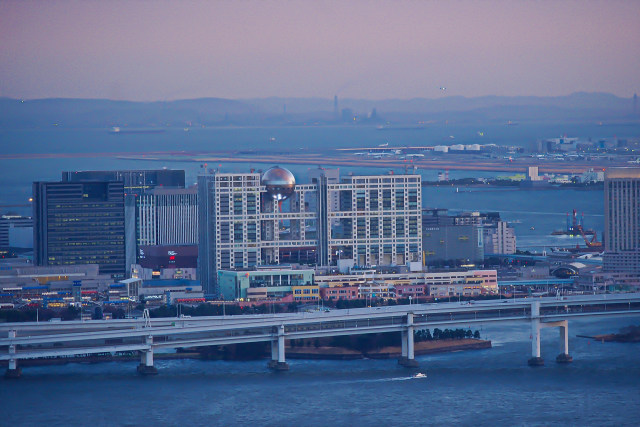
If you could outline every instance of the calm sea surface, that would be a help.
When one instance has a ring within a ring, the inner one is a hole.
[[[570,351],[575,361],[567,365],[556,364],[554,358],[559,352],[557,329],[543,329],[541,350],[547,366],[536,368],[527,367],[526,361],[530,354],[529,327],[526,322],[484,326],[481,334],[492,340],[495,347],[491,349],[416,357],[421,367],[414,371],[399,367],[395,360],[325,361],[289,360],[290,372],[272,373],[266,367],[266,361],[238,362],[184,360],[155,361],[160,373],[155,377],[139,377],[135,371],[136,363],[73,364],[62,366],[24,368],[21,380],[0,380],[0,402],[2,425],[83,425],[106,426],[176,425],[343,426],[506,425],[637,426],[640,414],[640,344],[601,343],[575,336],[613,332],[623,326],[640,323],[640,316],[630,317],[569,321]],[[410,378],[418,370],[428,375],[423,379]]]
[[[570,322],[570,347],[575,363],[557,366],[553,360],[559,351],[556,330],[544,330],[542,351],[548,365],[536,370],[525,365],[530,353],[529,332],[526,323],[484,326],[482,334],[495,342],[493,349],[418,357],[427,379],[411,379],[411,372],[397,366],[396,360],[326,361],[290,361],[291,371],[277,374],[267,371],[265,361],[245,362],[156,361],[160,375],[148,379],[135,375],[135,363],[80,364],[24,368],[23,378],[17,381],[0,380],[0,425],[265,425],[269,426],[326,425],[552,425],[637,425],[640,418],[640,344],[598,343],[574,336],[614,332],[630,324],[640,324],[640,317],[631,318],[576,320]],[[109,135],[105,129],[91,130],[56,129],[12,131],[0,130],[0,149],[5,153],[63,153],[186,150],[257,149],[284,152],[301,149],[374,146],[387,142],[391,146],[448,143],[491,143],[527,146],[539,138],[563,135],[597,138],[640,135],[639,126],[544,126],[519,125],[510,127],[442,126],[422,130],[380,131],[370,128],[269,128],[170,130],[161,134]],[[603,196],[601,191],[549,190],[531,192],[508,189],[474,190],[456,193],[455,188],[426,188],[423,193],[424,206],[464,210],[497,211],[516,227],[520,247],[575,246],[576,239],[547,236],[553,230],[565,226],[566,213],[575,208],[584,213],[587,228],[603,229]],[[0,160],[3,180],[0,189],[0,205],[24,204],[30,195],[32,180],[58,180],[62,170],[169,167],[186,169],[188,183],[195,182],[200,165],[185,162],[155,163],[107,158]],[[222,165],[223,171],[245,171],[266,166],[251,163]],[[451,177],[491,176],[495,174],[451,170]],[[290,166],[296,177],[304,177],[310,166]],[[380,173],[379,169],[353,167],[354,173]],[[438,171],[420,171],[426,179],[434,180]],[[26,214],[30,213],[28,208],[0,208]],[[285,153],[281,166],[287,166]]]
[[[423,129],[381,131],[373,127],[311,127],[190,129],[187,133],[182,129],[171,129],[159,134],[111,134],[105,129],[71,129],[60,128],[28,130],[0,130],[0,147],[3,153],[52,153],[56,154],[185,150],[226,150],[230,149],[257,150],[284,153],[280,165],[290,168],[300,182],[305,182],[308,169],[317,165],[286,165],[286,154],[296,150],[318,151],[343,147],[367,147],[387,143],[391,149],[395,146],[464,143],[491,143],[529,147],[539,138],[566,135],[594,139],[640,135],[640,125],[543,125],[522,124],[517,126],[433,125]],[[475,190],[457,193],[454,188],[424,188],[423,203],[425,207],[448,208],[455,212],[464,210],[499,211],[506,220],[514,222],[520,246],[524,249],[540,249],[546,247],[574,246],[581,240],[567,237],[550,237],[549,232],[566,226],[566,213],[575,208],[585,216],[585,226],[600,232],[603,228],[603,196],[601,191],[556,190],[526,191],[507,189]],[[38,180],[59,180],[63,170],[157,168],[165,167],[186,169],[187,183],[196,183],[197,175],[202,172],[199,164],[191,162],[156,162],[118,159],[110,157],[66,158],[0,160],[3,182],[0,188],[0,205],[14,205],[25,204],[31,195],[31,182]],[[231,163],[220,165],[221,170],[232,172],[247,171],[251,168],[264,169],[267,165],[256,163]],[[450,178],[495,176],[501,173],[451,170]],[[387,169],[365,168],[355,166],[342,172],[367,173],[382,173]],[[0,211],[30,214],[29,207],[0,207]],[[438,170],[418,170],[426,180],[436,180]]]

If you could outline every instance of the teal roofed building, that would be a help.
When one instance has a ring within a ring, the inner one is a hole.
[[[281,298],[293,292],[293,287],[308,286],[315,286],[314,279],[314,270],[310,269],[293,269],[289,267],[278,266],[280,267],[260,267],[250,270],[218,270],[218,283],[221,296],[224,300],[249,299]]]

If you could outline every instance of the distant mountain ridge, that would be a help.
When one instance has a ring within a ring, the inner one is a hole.
[[[632,110],[632,98],[623,98],[607,93],[599,93],[577,92],[569,95],[553,97],[519,96],[491,96],[474,97],[452,96],[437,98],[390,99],[378,100],[354,99],[350,98],[338,99],[339,108],[351,108],[355,110],[369,111],[373,108],[385,112],[408,112],[415,113],[419,112],[468,111],[476,109],[497,106],[554,106],[564,108],[608,108],[624,110]],[[277,112],[282,111],[282,106],[286,104],[288,112],[334,111],[334,99],[310,98],[273,98],[246,99],[244,101],[261,107],[268,111]]]
[[[433,121],[451,121],[457,123],[523,121],[559,122],[566,121],[592,121],[638,122],[639,114],[634,112],[633,98],[622,98],[611,94],[581,92],[559,97],[513,96],[487,96],[470,98],[454,96],[431,99],[424,98],[372,100],[347,98],[338,100],[338,113],[334,111],[334,100],[329,98],[280,98],[276,97],[252,99],[201,98],[170,101],[139,102],[102,99],[51,98],[47,99],[23,100],[0,98],[0,129],[47,127],[55,125],[66,127],[104,127],[123,126],[151,128],[173,126],[254,126],[318,124],[338,124],[353,116],[358,120],[348,119],[349,123],[381,124],[409,124]],[[375,108],[377,115],[376,121],[366,119]]]

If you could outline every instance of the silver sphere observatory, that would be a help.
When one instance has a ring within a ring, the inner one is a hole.
[[[267,170],[262,177],[262,184],[265,185],[267,191],[273,200],[278,201],[283,201],[293,194],[296,182],[294,176],[289,170],[276,166]]]

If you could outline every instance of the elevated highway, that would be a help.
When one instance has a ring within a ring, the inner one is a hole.
[[[640,313],[640,293],[577,296],[557,298],[533,298],[483,301],[474,303],[440,303],[325,311],[310,313],[289,313],[270,315],[226,316],[182,318],[154,318],[96,321],[6,323],[0,325],[0,359],[9,361],[8,376],[19,376],[18,360],[35,358],[86,355],[111,352],[139,351],[141,355],[140,374],[157,373],[153,363],[154,350],[258,342],[271,342],[271,360],[269,364],[273,369],[283,370],[288,368],[285,357],[285,340],[389,332],[402,332],[402,356],[399,362],[406,366],[415,366],[413,333],[417,329],[507,321],[526,321],[531,323],[532,349],[530,364],[537,365],[544,363],[540,357],[540,327],[560,327],[564,351],[556,361],[567,362],[571,360],[568,350],[568,320],[576,317],[623,316]]]

